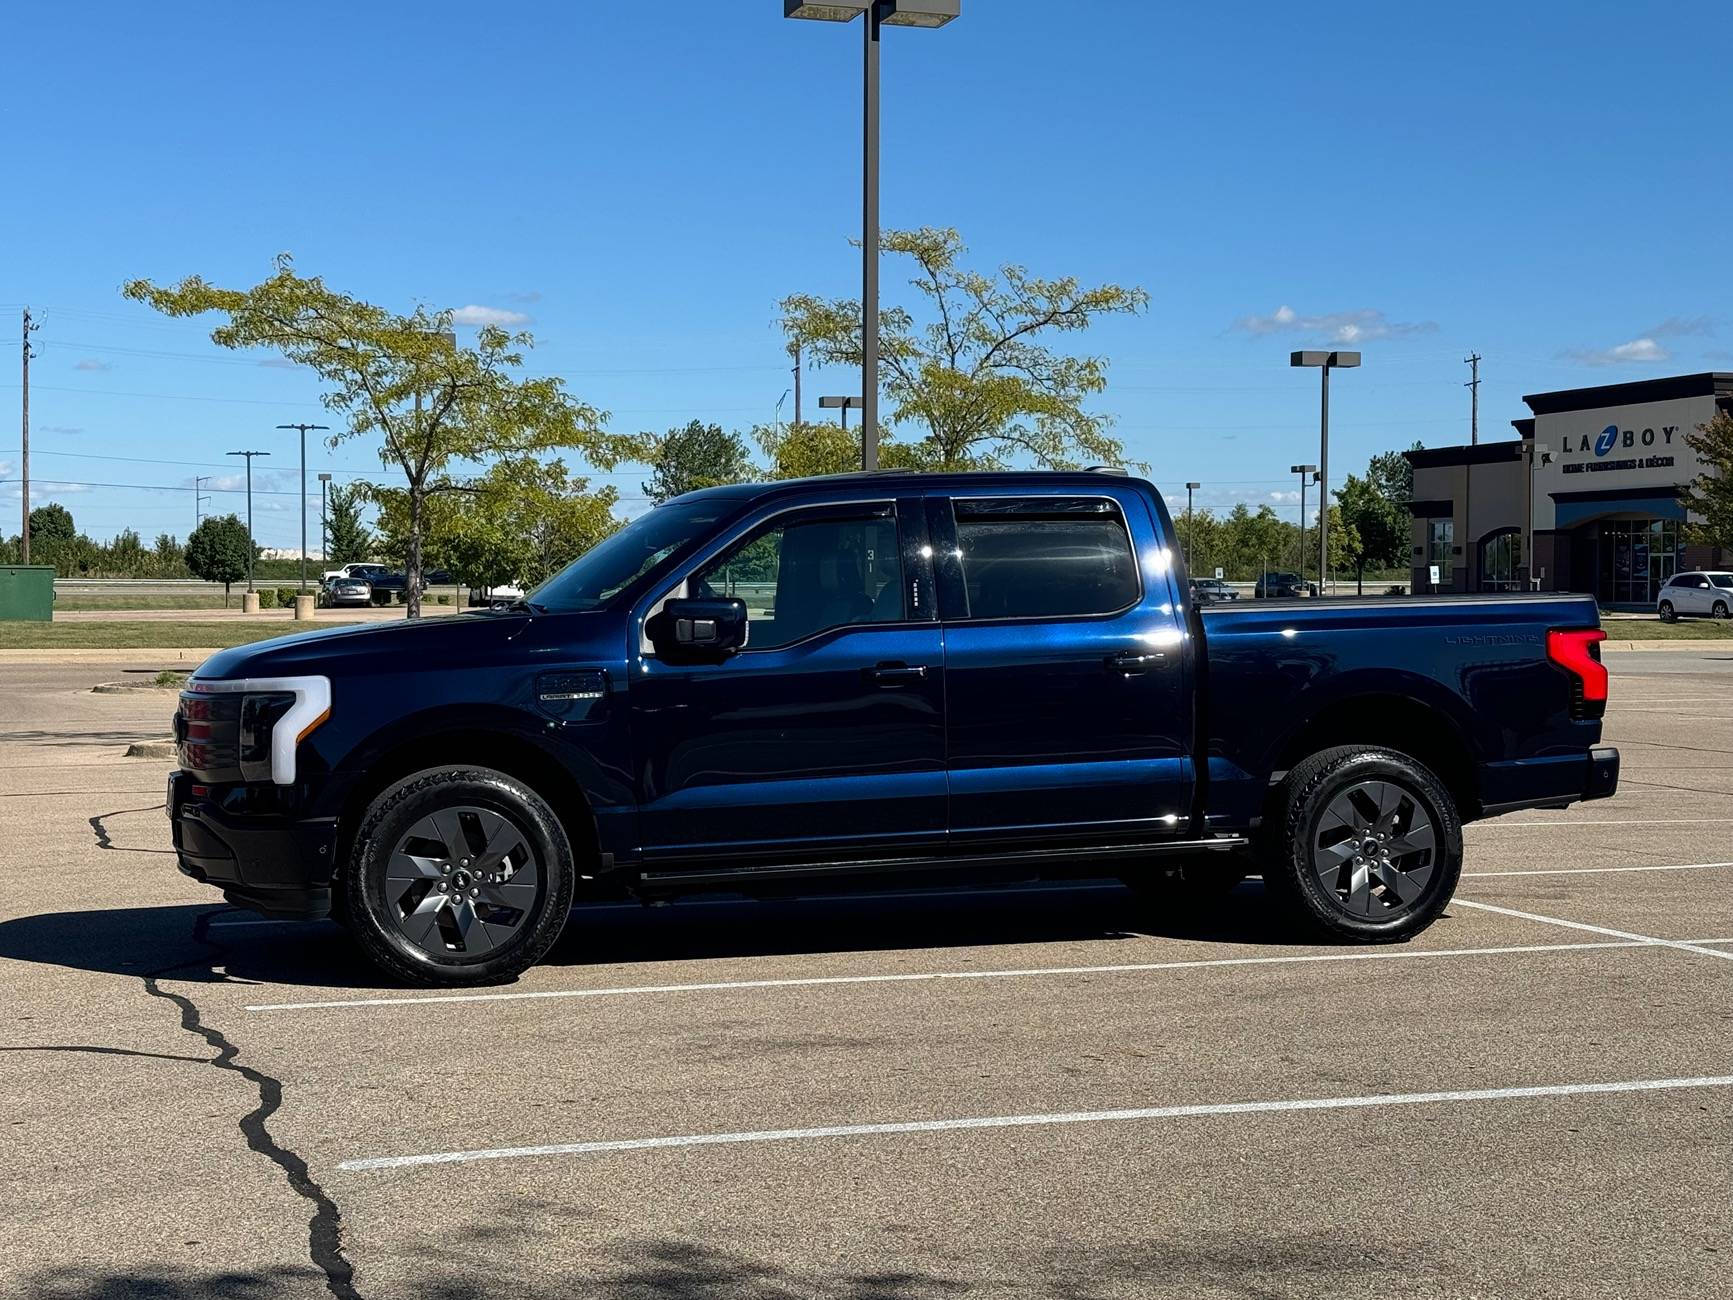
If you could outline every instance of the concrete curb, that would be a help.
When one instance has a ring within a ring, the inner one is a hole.
[[[0,649],[0,664],[21,663],[65,665],[70,664],[124,664],[133,666],[189,670],[196,667],[206,659],[220,652],[219,648],[71,648],[41,647]]]
[[[99,684],[91,688],[91,693],[104,694],[138,694],[142,693],[161,694],[178,694],[180,688],[159,686],[153,680],[139,683],[125,682],[112,682]]]
[[[1733,637],[1727,638],[1685,638],[1658,640],[1608,640],[1601,643],[1602,651],[1646,651],[1689,650],[1696,647],[1722,646],[1733,652]]]
[[[172,738],[130,743],[124,756],[130,758],[146,758],[157,759],[177,757],[177,748]]]

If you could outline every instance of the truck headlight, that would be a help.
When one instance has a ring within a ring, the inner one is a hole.
[[[238,743],[239,768],[245,781],[258,782],[270,779],[272,775],[272,739],[275,728],[294,706],[297,698],[293,692],[266,692],[244,695],[241,702]]]
[[[230,754],[241,779],[249,782],[269,780],[276,785],[291,785],[296,779],[296,746],[329,717],[331,708],[330,679],[320,676],[204,680],[194,676],[180,696],[187,734],[183,740],[183,764],[190,770],[204,770],[191,761],[195,741],[215,753]],[[211,734],[192,735],[194,727],[202,727]],[[213,779],[232,780],[233,776],[213,775]]]

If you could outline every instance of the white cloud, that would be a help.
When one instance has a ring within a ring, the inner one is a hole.
[[[1668,361],[1672,354],[1651,336],[1644,336],[1604,349],[1573,349],[1560,353],[1561,357],[1589,366],[1601,367],[1623,364],[1654,364]]]
[[[271,357],[261,360],[258,364],[262,367],[280,369],[299,369],[299,364],[283,357]]]
[[[452,322],[457,325],[472,326],[491,326],[504,327],[528,324],[532,319],[526,314],[501,308],[471,304],[456,309],[452,315]]]
[[[539,291],[530,290],[526,291],[516,291],[507,293],[503,296],[508,301],[521,304],[532,304],[539,303],[544,295]]]
[[[1273,490],[1268,493],[1269,500],[1274,503],[1281,504],[1298,504],[1300,497],[1298,490]]]
[[[110,363],[94,358],[82,358],[74,364],[74,370],[90,372],[106,372],[114,369]]]
[[[1667,337],[1692,336],[1712,337],[1715,333],[1715,323],[1712,317],[1704,315],[1690,318],[1671,317],[1646,333],[1652,338]]]
[[[74,435],[84,432],[83,427],[59,425],[34,425],[33,430],[37,432],[66,435]]]
[[[1433,321],[1410,322],[1390,321],[1380,309],[1365,308],[1314,315],[1303,315],[1285,303],[1268,315],[1248,315],[1235,322],[1233,329],[1257,336],[1284,333],[1308,336],[1339,344],[1353,344],[1436,332],[1440,327]]]

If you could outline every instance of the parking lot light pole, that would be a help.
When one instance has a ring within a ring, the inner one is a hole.
[[[1193,518],[1193,493],[1203,485],[1197,482],[1186,482],[1187,497],[1185,559],[1188,573],[1190,573],[1192,560]]]
[[[847,429],[847,412],[851,409],[863,409],[863,399],[859,396],[820,396],[819,405],[822,409],[840,409],[841,428]],[[870,470],[877,468],[876,445],[869,465],[863,452],[863,468]],[[865,436],[863,423],[863,441]]]
[[[1300,475],[1299,559],[1298,576],[1304,582],[1305,548],[1305,505],[1308,476],[1316,476],[1319,468],[1314,465],[1292,465],[1289,471]]]
[[[329,565],[328,546],[327,509],[327,488],[332,479],[332,474],[328,472],[322,472],[317,475],[321,485],[321,563],[323,568]]]
[[[1328,446],[1329,422],[1329,382],[1331,369],[1359,367],[1361,363],[1361,353],[1349,351],[1296,351],[1291,353],[1290,362],[1291,367],[1318,367],[1322,374],[1320,456],[1318,469],[1320,493],[1319,565],[1321,594],[1327,584]]]
[[[247,590],[251,593],[254,589],[254,559],[256,548],[253,535],[251,477],[251,464],[254,457],[271,455],[268,451],[247,450],[227,452],[228,455],[246,457],[246,492],[247,528],[249,547],[247,569]]]
[[[301,538],[300,593],[305,595],[307,588],[307,530],[306,525],[307,511],[306,474],[306,433],[311,430],[327,430],[328,426],[302,423],[280,425],[276,427],[283,430],[299,430],[300,436]]]
[[[960,16],[960,0],[784,0],[784,17],[844,23],[864,14],[863,110],[862,353],[862,469],[870,471],[878,469],[879,272],[880,70],[880,33],[883,26],[940,28]]]

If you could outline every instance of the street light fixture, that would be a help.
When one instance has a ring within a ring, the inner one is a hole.
[[[321,484],[321,561],[322,565],[329,565],[327,519],[327,488],[332,479],[332,474],[328,472],[319,472],[318,477]]]
[[[841,409],[841,428],[847,429],[847,412],[851,409],[862,409],[864,400],[859,396],[820,396],[819,405],[822,409]],[[863,467],[876,470],[876,445],[873,450],[872,463]],[[863,421],[863,440],[865,426]]]
[[[880,30],[882,26],[940,28],[960,16],[960,0],[784,0],[784,17],[846,23],[864,14],[863,127],[862,340],[862,434],[863,470],[878,469],[879,273],[879,176]]]
[[[298,430],[300,434],[301,537],[300,594],[306,594],[307,584],[307,537],[306,522],[307,508],[306,485],[306,433],[311,430],[325,431],[330,427],[316,424],[280,424],[277,429],[288,430]]]
[[[251,466],[254,457],[271,455],[268,451],[244,450],[227,452],[231,456],[240,456],[246,459],[247,528],[249,545],[247,571],[248,592],[254,591],[254,556],[257,548],[254,542],[252,512]]]
[[[1299,577],[1304,582],[1305,550],[1305,502],[1308,477],[1317,482],[1318,466],[1312,465],[1292,465],[1289,471],[1300,475],[1299,562]]]
[[[1185,485],[1187,492],[1186,532],[1185,558],[1188,574],[1190,573],[1192,560],[1193,517],[1193,492],[1202,487],[1201,483],[1188,481]]]
[[[1327,582],[1328,442],[1329,422],[1329,381],[1331,368],[1359,368],[1362,355],[1356,351],[1292,351],[1290,361],[1291,367],[1316,367],[1321,369],[1322,381],[1320,459],[1319,465],[1320,501],[1319,568],[1321,593]]]

